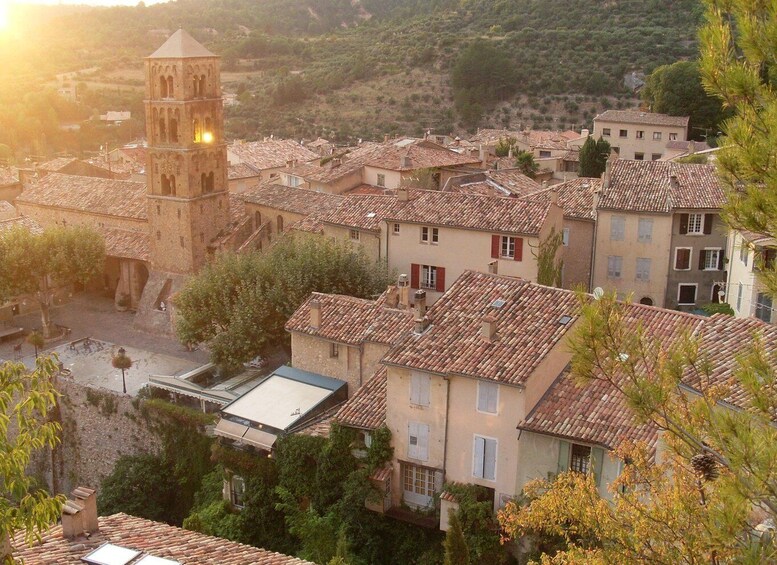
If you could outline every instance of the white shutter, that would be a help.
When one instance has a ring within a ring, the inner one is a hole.
[[[414,459],[418,459],[418,424],[411,421],[408,425],[408,458]]]
[[[494,383],[490,383],[490,385],[488,388],[488,396],[487,411],[490,413],[497,413],[498,384]]]
[[[478,384],[478,404],[477,408],[479,411],[493,414],[497,413],[498,385],[499,384],[481,381]]]
[[[413,404],[419,404],[420,394],[420,381],[418,373],[411,373],[410,394],[410,402]]]
[[[497,442],[493,439],[485,439],[485,445],[483,461],[483,479],[495,480]]]
[[[408,458],[422,461],[426,461],[428,457],[429,431],[429,426],[426,424],[411,422],[408,425]]]
[[[430,404],[430,385],[431,377],[428,375],[413,372],[411,376],[411,381],[410,402],[413,404],[427,406]]]
[[[418,424],[418,454],[417,459],[424,461],[428,460],[429,432],[429,426],[426,424]]]
[[[431,377],[428,375],[420,375],[420,400],[419,404],[426,406],[430,406],[430,391]]]
[[[475,435],[473,454],[473,475],[479,478],[483,478],[484,466],[485,439]]]

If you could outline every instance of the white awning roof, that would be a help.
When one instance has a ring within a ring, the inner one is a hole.
[[[234,422],[221,418],[214,430],[217,435],[266,450],[270,451],[277,439],[276,435],[272,434]]]

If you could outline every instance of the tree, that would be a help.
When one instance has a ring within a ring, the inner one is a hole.
[[[495,155],[498,157],[507,157],[511,150],[515,152],[517,141],[514,137],[509,136],[505,138],[500,138],[495,146]]]
[[[689,136],[695,139],[706,139],[708,135],[715,136],[720,125],[726,117],[720,100],[704,91],[698,63],[694,61],[679,61],[673,64],[659,66],[646,78],[645,85],[640,94],[644,102],[650,107],[651,111],[676,116],[689,116]]]
[[[469,565],[470,561],[469,556],[469,552],[457,512],[449,512],[449,528],[446,535],[444,545],[445,549],[444,558],[444,565]]]
[[[531,178],[534,178],[539,169],[539,164],[536,162],[532,153],[528,151],[519,151],[515,157],[515,166],[525,175]]]
[[[560,287],[562,283],[563,260],[557,257],[559,249],[563,242],[563,234],[555,232],[555,228],[551,228],[551,230],[547,237],[536,247],[536,251],[532,248],[532,254],[536,257],[538,268],[537,282],[542,285]]]
[[[130,357],[126,353],[125,349],[120,347],[116,355],[113,356],[111,361],[114,368],[121,370],[122,374],[123,393],[126,394],[127,390],[126,388],[125,371],[132,367],[132,361]]]
[[[286,343],[285,323],[312,291],[345,294],[360,297],[371,297],[383,291],[390,280],[385,263],[372,262],[361,250],[344,243],[321,238],[303,238],[285,237],[264,254],[225,255],[206,267],[196,276],[191,278],[175,299],[177,311],[176,332],[183,343],[207,343],[214,362],[226,367],[235,367],[261,353],[268,348]]]
[[[26,341],[34,347],[35,358],[38,359],[38,349],[45,347],[45,341],[43,337],[38,331],[33,331],[27,336]]]
[[[579,152],[579,177],[600,178],[606,167],[606,162],[610,155],[610,144],[601,137],[598,141],[594,141],[593,136],[588,136]]]
[[[0,299],[6,300],[24,295],[31,295],[40,305],[43,338],[52,338],[52,325],[50,313],[55,290],[77,282],[84,284],[102,271],[105,257],[105,246],[102,237],[86,226],[49,228],[39,235],[23,228],[16,228],[0,233],[0,256],[4,258],[0,265]]]
[[[20,363],[7,363],[0,365],[0,455],[0,544],[20,531],[24,532],[25,542],[32,543],[59,518],[65,498],[61,495],[52,496],[42,489],[36,487],[34,478],[26,474],[33,456],[45,449],[53,449],[59,442],[60,425],[51,419],[58,397],[53,380],[57,369],[54,361],[49,357],[36,360],[36,368],[30,372]]]

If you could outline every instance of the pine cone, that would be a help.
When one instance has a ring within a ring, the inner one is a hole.
[[[696,473],[706,481],[714,481],[719,475],[717,462],[714,456],[709,453],[701,453],[691,457],[691,465]]]

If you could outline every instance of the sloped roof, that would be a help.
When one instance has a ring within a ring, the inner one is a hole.
[[[594,117],[594,122],[598,121],[602,121],[618,123],[627,123],[647,125],[668,126],[687,127],[689,122],[689,117],[685,116],[671,116],[666,114],[645,112],[637,110],[608,110]]]
[[[421,335],[409,331],[392,347],[383,360],[386,364],[404,366],[440,374],[462,375],[514,385],[522,385],[549,352],[567,332],[578,316],[579,304],[574,292],[529,283],[525,280],[471,271],[465,271],[450,288],[426,313],[431,324]],[[487,315],[495,317],[497,330],[494,341],[487,341],[482,336],[482,320]],[[492,306],[498,298],[505,303],[498,309]],[[570,316],[566,323],[561,322],[563,316]]]
[[[490,180],[509,191],[512,195],[519,196],[525,196],[536,192],[542,190],[542,185],[541,185],[517,169],[502,169],[498,170],[490,170],[485,172]]]
[[[14,537],[14,557],[28,565],[83,565],[82,558],[105,543],[111,543],[146,553],[159,558],[174,560],[186,565],[313,565],[311,562],[220,538],[124,514],[124,513],[98,517],[99,530],[88,537],[82,536],[72,540],[63,537],[61,524],[54,526],[42,535],[42,540],[28,547],[23,540],[23,532]]]
[[[6,167],[0,166],[0,186],[11,185],[16,184],[20,182],[18,174],[18,170],[14,167]]]
[[[98,230],[103,236],[106,248],[106,253],[108,256],[146,261],[150,261],[150,242],[148,233],[121,229],[99,228]]]
[[[16,227],[24,228],[36,234],[43,233],[43,228],[34,220],[27,216],[18,216],[4,220],[0,220],[0,232],[12,229]]]
[[[268,140],[248,142],[235,142],[229,146],[229,152],[237,156],[242,162],[260,170],[286,167],[288,161],[305,162],[320,158],[319,154],[313,152],[294,140],[286,139],[268,139]]]
[[[432,142],[424,140],[415,140],[408,144],[388,143],[383,144],[363,161],[366,166],[396,171],[409,171],[418,169],[448,167],[469,164],[475,164],[480,162],[479,158],[460,154]]]
[[[554,191],[558,193],[558,205],[563,209],[564,217],[575,219],[591,220],[595,219],[593,208],[594,192],[600,189],[602,183],[600,179],[580,177],[575,179],[554,185],[528,197],[532,199],[549,199]]]
[[[384,425],[386,416],[386,406],[387,372],[385,367],[380,367],[368,381],[340,408],[335,417],[337,421],[344,425],[351,427],[371,430],[376,429]]]
[[[235,180],[245,178],[249,178],[258,177],[261,172],[249,164],[244,162],[245,163],[233,164],[228,165],[228,180]]]
[[[333,209],[343,201],[342,196],[300,188],[293,188],[270,181],[266,181],[248,190],[239,196],[246,203],[255,204],[299,214],[306,215],[325,212]]]
[[[27,188],[17,199],[17,203],[25,203],[47,207],[55,207],[95,214],[104,214],[138,220],[147,220],[146,183],[138,182],[51,173]]]
[[[180,29],[175,32],[153,53],[148,58],[167,59],[217,57],[197,41],[182,29]]]
[[[62,169],[73,162],[78,160],[74,157],[59,157],[45,162],[37,165],[37,168],[46,171],[52,172],[56,172]]]

